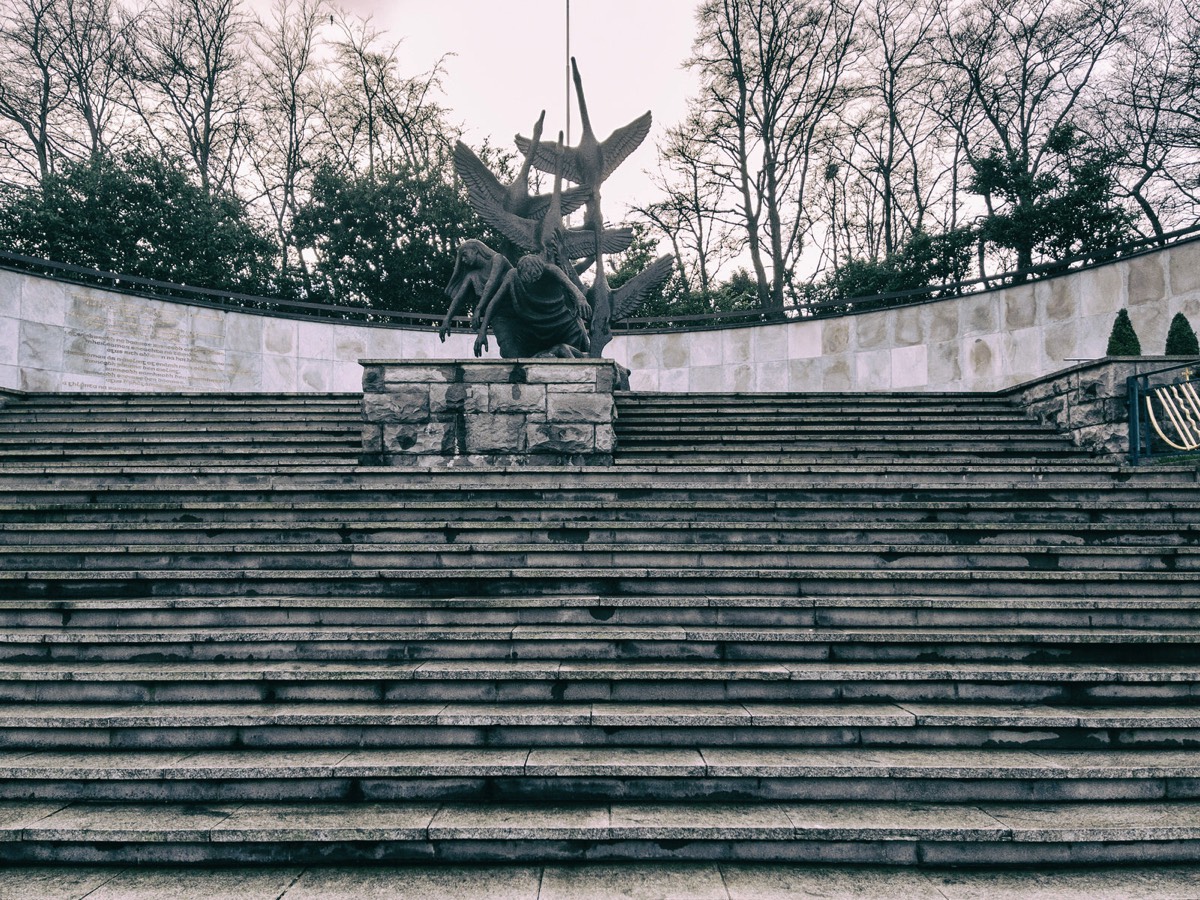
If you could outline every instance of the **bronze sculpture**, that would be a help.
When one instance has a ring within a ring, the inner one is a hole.
[[[517,146],[525,158],[514,182],[505,186],[465,144],[458,142],[454,155],[455,169],[467,187],[471,204],[482,219],[503,236],[507,245],[497,250],[477,240],[468,240],[459,249],[454,274],[446,291],[452,302],[439,333],[444,341],[452,318],[469,298],[475,297],[471,325],[477,332],[475,356],[487,349],[487,330],[493,329],[502,357],[571,356],[600,357],[611,336],[611,323],[632,314],[648,295],[670,276],[674,258],[663,256],[615,291],[609,288],[603,257],[626,250],[633,241],[632,228],[605,228],[601,207],[601,185],[645,138],[652,122],[649,111],[600,142],[592,129],[578,68],[572,57],[572,71],[584,130],[578,147],[564,147],[561,133],[556,146],[541,142],[545,111],[537,120],[531,138],[516,136]],[[548,195],[530,195],[528,178],[532,167],[554,176],[554,190]],[[586,206],[583,228],[566,228],[563,217]],[[592,268],[591,285],[585,284],[580,277]],[[564,191],[563,179],[577,185]]]

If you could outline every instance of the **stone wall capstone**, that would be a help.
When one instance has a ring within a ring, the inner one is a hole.
[[[617,375],[615,363],[603,359],[511,359],[431,361],[363,360],[363,464],[416,467],[544,464],[611,465],[615,443],[614,422],[616,415],[613,393]]]

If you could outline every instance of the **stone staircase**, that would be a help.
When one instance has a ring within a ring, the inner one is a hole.
[[[13,862],[308,862],[367,860],[743,859],[905,864],[1083,864],[1197,860],[1200,852],[1200,485],[1194,465],[1133,469],[1086,454],[993,395],[625,395],[619,396],[619,455],[614,467],[409,471],[358,466],[358,396],[34,396],[0,409],[0,858]]]

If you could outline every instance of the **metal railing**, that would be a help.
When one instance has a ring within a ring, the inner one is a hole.
[[[1192,457],[1200,459],[1200,358],[1192,362],[1131,376],[1126,379],[1127,390],[1130,461],[1134,464],[1167,458]]]
[[[800,319],[821,318],[858,314],[903,306],[917,305],[1017,285],[1033,283],[1073,272],[1078,272],[1178,245],[1200,240],[1200,223],[1189,227],[1166,233],[1160,237],[1143,238],[1110,248],[1020,270],[1016,270],[954,282],[947,282],[899,291],[791,305],[771,310],[758,309],[717,311],[707,313],[626,318],[613,326],[614,333],[695,330],[790,322]],[[655,323],[662,323],[670,327],[655,327]],[[672,323],[686,323],[683,329]]]
[[[790,322],[798,320],[857,314],[902,306],[916,305],[1008,286],[1034,282],[1187,243],[1200,240],[1200,224],[1156,237],[1143,239],[1101,251],[1017,271],[887,293],[793,305],[773,310],[734,310],[626,318],[613,326],[614,334],[696,331]],[[328,320],[380,327],[400,326],[421,330],[438,330],[444,314],[404,311],[360,305],[258,296],[112,272],[0,251],[0,269],[36,274],[61,281],[101,288],[115,292],[190,305],[291,318]],[[453,319],[453,331],[468,331],[469,317],[459,316]]]

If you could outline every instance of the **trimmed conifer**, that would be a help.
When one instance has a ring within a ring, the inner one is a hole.
[[[1200,343],[1195,332],[1186,317],[1180,312],[1175,315],[1171,321],[1167,337],[1165,352],[1167,356],[1184,355],[1195,356],[1200,354]]]
[[[1126,309],[1122,309],[1117,313],[1107,346],[1106,355],[1120,357],[1141,356],[1142,351],[1138,337]]]

